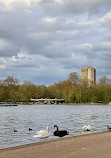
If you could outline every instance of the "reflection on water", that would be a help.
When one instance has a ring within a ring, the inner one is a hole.
[[[0,107],[0,148],[4,148],[8,146],[12,146],[17,145],[30,143],[35,142],[40,142],[39,138],[33,138],[33,135],[35,135],[37,130],[46,129],[46,126],[49,126],[51,134],[51,136],[47,139],[56,139],[58,138],[53,136],[53,133],[55,129],[53,127],[55,124],[58,125],[59,129],[64,129],[68,131],[69,131],[69,136],[74,136],[84,134],[82,127],[85,125],[90,125],[91,127],[91,131],[92,133],[100,131],[105,131],[106,129],[106,124],[107,124],[111,125],[111,116],[110,118],[111,112],[111,106],[107,105],[103,106],[97,105],[89,105],[91,106],[85,105],[73,105],[75,106],[65,105],[33,105],[29,106],[23,105],[25,106],[7,107]],[[27,130],[30,128],[34,129],[31,131]],[[14,129],[18,130],[16,131],[18,132],[14,132]]]

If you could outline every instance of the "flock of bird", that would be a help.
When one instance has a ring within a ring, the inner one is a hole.
[[[36,133],[37,134],[32,137],[37,137],[41,139],[44,139],[49,137],[50,135],[49,127],[47,125],[46,130],[41,130],[36,132]],[[62,137],[66,135],[70,135],[68,134],[70,133],[65,130],[59,130],[57,125],[54,125],[54,128],[56,128],[56,131],[53,132],[54,136]]]
[[[31,131],[33,129],[30,128],[27,130]],[[14,128],[14,132],[17,132],[16,128],[15,130]]]
[[[32,136],[35,138],[45,139],[49,137],[51,134],[48,126],[47,125],[46,130],[41,130],[36,132],[36,135]],[[55,130],[53,133],[54,136],[63,137],[70,134],[69,133],[69,132],[65,130],[59,130],[58,126],[56,125],[54,125],[54,128],[56,128],[56,132]],[[84,132],[87,131],[91,131],[91,129],[90,125],[87,125],[82,128]],[[108,124],[106,128],[108,130],[106,131],[111,131],[111,126],[110,128]],[[31,131],[33,129],[30,128],[27,130]],[[14,132],[16,132],[18,131],[14,129]]]

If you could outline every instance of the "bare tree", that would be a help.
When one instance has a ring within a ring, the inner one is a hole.
[[[19,85],[19,83],[18,79],[14,78],[13,78],[10,76],[9,76],[3,81],[4,83],[4,84],[8,86],[9,85]]]
[[[77,74],[77,72],[71,72],[68,76],[68,80],[74,84],[78,84],[80,79],[79,78]]]
[[[109,79],[105,76],[101,77],[99,80],[99,84],[103,86],[109,83]]]

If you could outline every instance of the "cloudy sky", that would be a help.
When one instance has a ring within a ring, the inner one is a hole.
[[[97,81],[100,77],[105,76],[111,79],[111,0],[0,0],[0,79],[4,79],[8,76],[12,76],[16,78],[22,82],[26,80],[38,85],[42,84],[47,85],[51,85],[60,81],[65,80],[70,72],[77,72],[80,77],[80,67],[86,67],[91,66],[96,68],[97,72]]]

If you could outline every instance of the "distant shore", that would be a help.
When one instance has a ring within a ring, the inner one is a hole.
[[[109,104],[99,103],[91,103],[93,102],[89,103],[65,103],[67,102],[63,103],[54,104],[48,103],[49,104],[41,103],[34,103],[28,102],[30,103],[25,103],[21,104],[23,103],[17,105],[107,105]]]
[[[111,132],[110,132],[104,131],[106,132],[102,132],[90,134],[79,136],[63,138],[58,139],[54,140],[46,140],[39,143],[34,143],[26,145],[18,146],[0,150],[0,158],[42,158],[92,158],[110,158],[111,156]]]
[[[63,103],[53,104],[49,103],[47,104],[43,103],[39,103],[27,102],[21,102],[23,103],[19,102],[15,103],[11,102],[0,102],[0,105],[109,105],[111,104],[97,103],[92,103],[94,102],[88,103]]]

